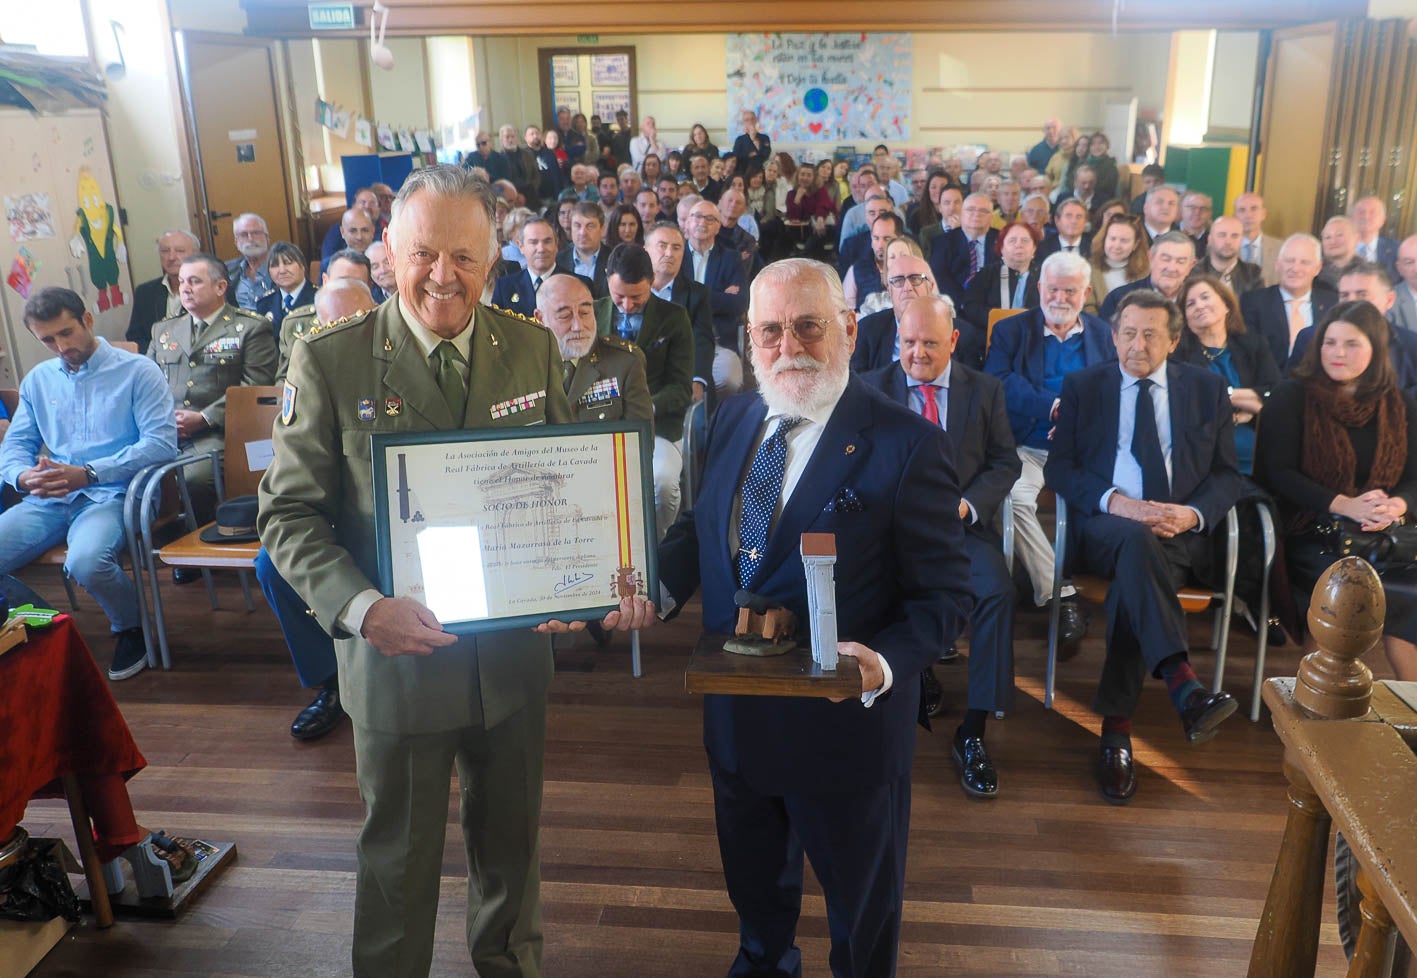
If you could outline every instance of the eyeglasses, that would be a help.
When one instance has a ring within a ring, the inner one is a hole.
[[[779,347],[782,342],[785,332],[790,331],[797,342],[803,345],[811,345],[823,340],[835,319],[802,318],[788,324],[769,322],[749,326],[748,330],[755,346],[766,349]]]
[[[927,281],[927,277],[922,274],[915,273],[907,275],[891,277],[887,282],[888,287],[894,290],[898,290],[903,288],[908,284],[911,289],[918,289]]]

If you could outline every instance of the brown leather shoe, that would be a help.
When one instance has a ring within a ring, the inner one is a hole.
[[[1132,752],[1129,747],[1111,747],[1103,745],[1101,748],[1097,773],[1100,791],[1104,800],[1113,805],[1127,805],[1134,796],[1137,788],[1133,764]]]

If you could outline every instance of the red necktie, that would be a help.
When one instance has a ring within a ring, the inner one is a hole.
[[[935,396],[940,387],[933,384],[923,384],[918,386],[923,398],[923,406],[922,415],[924,419],[939,427],[940,421],[938,406]]]

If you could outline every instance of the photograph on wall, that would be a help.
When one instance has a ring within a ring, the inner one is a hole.
[[[616,111],[630,111],[630,94],[628,89],[618,90],[596,90],[592,92],[592,114],[600,115],[602,119],[613,120]]]
[[[558,88],[564,86],[575,87],[580,85],[579,57],[575,55],[556,55],[551,58],[551,67],[553,88]]]
[[[756,111],[762,130],[781,142],[848,141],[896,142],[909,139],[912,73],[912,42],[910,33],[740,33],[727,35],[727,60],[729,119],[737,119],[743,110]]]
[[[49,193],[30,193],[16,196],[4,196],[4,203],[10,235],[13,241],[20,242],[56,237]]]
[[[554,102],[558,109],[563,107],[569,110],[573,115],[583,111],[579,91],[574,89],[563,91],[559,90],[555,91]]]
[[[629,54],[598,54],[591,56],[592,86],[629,86]]]

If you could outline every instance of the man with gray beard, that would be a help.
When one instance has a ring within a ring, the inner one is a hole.
[[[226,262],[227,277],[230,285],[229,292],[232,304],[243,310],[254,311],[258,300],[274,288],[267,261],[271,243],[267,224],[259,214],[243,213],[233,221],[232,229],[239,256]]]
[[[662,599],[670,616],[701,588],[704,631],[732,634],[736,617],[735,594],[744,588],[808,621],[808,602],[799,541],[804,531],[836,535],[838,654],[857,659],[861,694],[841,700],[736,695],[705,695],[705,733],[720,850],[728,892],[740,919],[740,948],[729,975],[800,976],[803,964],[794,938],[802,900],[804,854],[821,882],[832,941],[829,967],[838,978],[893,975],[900,930],[920,673],[958,636],[971,607],[956,480],[944,430],[874,393],[848,369],[857,326],[835,271],[820,262],[794,258],[768,265],[752,284],[748,313],[750,349],[759,389],[723,401],[709,431],[704,479],[693,510],[682,515],[659,548]]]
[[[579,277],[557,272],[546,279],[537,293],[534,318],[555,334],[563,360],[563,387],[571,403],[574,421],[654,420],[654,409],[646,377],[645,355],[632,343],[615,334],[598,336],[594,300],[589,289]]]

